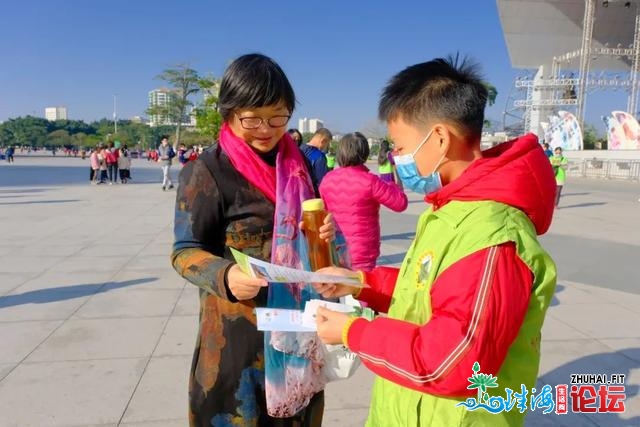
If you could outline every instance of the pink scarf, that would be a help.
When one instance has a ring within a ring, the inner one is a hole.
[[[309,271],[309,262],[305,239],[298,229],[298,223],[301,219],[301,206],[303,201],[315,197],[311,179],[301,152],[287,132],[278,143],[276,167],[268,166],[245,141],[233,134],[226,122],[221,128],[220,143],[236,170],[275,204],[273,242],[271,256],[271,263]],[[313,333],[279,332],[265,332],[265,389],[268,414],[275,417],[291,417],[306,407],[313,396],[324,388],[325,380],[320,371],[324,363],[317,336]],[[302,310],[307,300],[321,298],[311,286],[303,284],[285,284],[271,283],[268,289],[268,307]]]
[[[225,121],[221,129],[219,143],[230,159],[233,165],[250,183],[256,187],[271,201],[275,204],[277,198],[276,193],[277,180],[276,175],[276,168],[269,165],[262,160],[245,141],[235,135]],[[278,164],[286,169],[283,173],[294,173],[301,170],[306,171],[302,154],[289,134],[285,134],[278,144]],[[313,197],[313,189],[310,196]]]

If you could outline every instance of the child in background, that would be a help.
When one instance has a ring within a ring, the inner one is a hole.
[[[369,147],[367,139],[360,132],[344,135],[336,147],[336,160],[340,168],[329,172],[322,181],[319,190],[328,211],[332,213],[337,224],[344,234],[351,258],[353,268],[365,271],[369,271],[373,269],[380,254],[380,225],[379,210],[381,204],[397,212],[405,211],[408,204],[407,196],[394,182],[386,182],[370,172],[365,165],[369,155]]]

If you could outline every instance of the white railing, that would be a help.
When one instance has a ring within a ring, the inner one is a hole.
[[[567,174],[571,176],[594,178],[623,180],[640,181],[640,160],[628,160],[602,159],[594,158],[592,159],[569,159]]]

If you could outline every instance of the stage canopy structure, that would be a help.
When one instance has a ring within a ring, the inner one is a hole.
[[[638,116],[638,93],[640,85],[640,0],[496,0],[512,67],[530,71],[529,74],[516,79],[505,108],[504,117],[505,130],[516,132],[533,132],[542,136],[542,124],[547,117],[561,110],[572,110],[580,123],[584,122],[585,103],[590,92],[616,88],[628,91],[627,111],[634,116]]]

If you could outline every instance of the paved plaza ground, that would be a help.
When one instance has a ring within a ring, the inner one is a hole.
[[[0,164],[0,427],[181,427],[186,425],[187,378],[197,327],[197,288],[181,279],[169,264],[175,191],[162,192],[160,167],[145,160],[133,160],[133,184],[96,186],[88,184],[88,160],[69,158],[39,158],[17,157],[14,165]],[[640,263],[640,183],[572,179],[568,183],[550,233],[541,239],[558,264],[559,283],[544,325],[539,386],[569,383],[571,373],[625,374],[627,399],[625,414],[596,414],[542,415],[538,411],[528,415],[528,426],[639,426],[640,420],[640,277],[636,263]],[[368,409],[372,375],[362,367],[353,379],[328,385],[325,426],[363,426]],[[411,241],[417,217],[425,208],[424,202],[412,193],[408,210],[399,215],[382,210],[382,264],[399,265]]]

